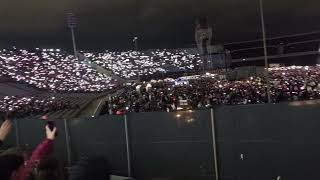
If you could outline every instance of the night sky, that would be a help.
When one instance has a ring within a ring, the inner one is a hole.
[[[76,30],[77,42],[80,49],[133,49],[132,39],[135,36],[139,36],[139,46],[144,49],[153,48],[166,48],[189,47],[194,44],[194,29],[195,19],[200,16],[207,16],[213,27],[214,35],[214,43],[223,43],[261,38],[260,19],[259,15],[258,0],[50,0],[1,0],[0,7],[0,46],[6,46],[10,45],[27,46],[58,47],[69,49],[71,45],[70,32],[66,25],[66,14],[70,9],[75,13],[78,19],[78,26]],[[320,13],[319,9],[320,4],[319,0],[264,0],[267,32],[268,37],[320,30]]]

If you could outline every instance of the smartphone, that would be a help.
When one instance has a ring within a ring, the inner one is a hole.
[[[51,131],[55,128],[55,122],[53,121],[48,120],[47,123],[48,126]]]
[[[55,121],[51,120],[48,120],[46,121],[48,126],[51,131],[56,127],[55,125]],[[58,134],[56,130],[55,136],[59,135]]]

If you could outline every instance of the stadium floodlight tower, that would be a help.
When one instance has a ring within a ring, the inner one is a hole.
[[[68,27],[69,27],[71,31],[72,39],[74,54],[75,58],[78,59],[76,45],[75,36],[74,29],[75,29],[77,24],[76,19],[76,17],[74,13],[73,12],[69,12],[68,14],[67,12]]]
[[[209,25],[207,17],[201,17],[196,20],[195,34],[195,39],[199,53],[202,58],[203,65],[203,72],[205,73],[206,68],[208,60],[208,57],[210,57],[211,53],[210,51],[211,47],[213,33],[212,35],[212,27]]]
[[[132,41],[133,41],[135,47],[135,51],[138,51],[138,38],[139,37],[135,36]]]
[[[138,47],[138,42],[139,38],[136,36],[135,36],[132,41],[133,42],[135,47],[135,51],[138,52],[139,48]],[[140,72],[141,68],[139,64],[138,69],[138,74],[137,75],[138,81],[142,81],[141,80]]]
[[[265,24],[264,15],[263,0],[259,0],[260,8],[261,26],[262,30],[263,42],[264,51],[265,69],[265,76],[267,85],[267,89],[268,103],[271,103],[271,95],[270,84],[270,80],[268,68],[269,68],[268,59],[267,45],[266,38]]]

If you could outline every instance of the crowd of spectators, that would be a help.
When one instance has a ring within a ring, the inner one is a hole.
[[[60,49],[41,49],[29,50],[14,48],[0,50],[0,74],[11,78],[17,81],[25,82],[38,88],[42,89],[71,92],[89,92],[106,91],[116,86],[116,81],[104,74],[98,72],[87,64],[80,62],[72,56],[62,52]]]
[[[69,93],[74,92],[101,92],[106,91],[118,86],[118,82],[107,75],[100,73],[89,65],[80,61],[58,49],[39,49],[39,48],[32,50],[14,48],[0,50],[0,77],[9,78],[18,82],[26,83],[29,85],[41,90],[55,92],[65,92]],[[33,115],[40,113],[53,112],[66,109],[76,108],[67,101],[65,101],[61,98],[47,97],[43,97],[31,94],[31,95],[26,96],[22,94],[17,96],[5,96],[0,99],[0,110],[1,114],[9,114],[15,117],[21,117]]]
[[[84,59],[78,60],[58,49],[38,49],[30,51],[13,47],[12,49],[0,49],[0,75],[12,78],[17,81],[21,81],[38,88],[57,92],[100,92],[109,90],[119,85],[117,81],[105,74],[99,72],[89,64],[93,62],[121,77],[130,78],[168,72],[171,68],[189,72],[202,64],[199,54],[190,52],[186,50],[153,50],[141,52],[136,51],[116,52],[107,51],[99,53],[83,52]],[[165,80],[165,79],[154,82],[147,82],[126,86],[123,94],[113,98],[107,102],[104,109],[105,113],[114,114],[118,111],[123,112],[168,111],[173,111],[186,104],[192,109],[210,107],[217,105],[226,105],[247,104],[266,103],[268,98],[265,79],[261,77],[250,77],[246,79],[235,81],[226,80],[217,75],[212,76],[192,76],[183,78],[185,83],[177,83],[177,79]],[[289,66],[291,67],[273,68],[269,69],[271,81],[271,102],[294,100],[316,99],[319,95],[319,66]],[[25,114],[29,115],[39,112],[45,112],[71,108],[70,103],[56,99],[31,97],[6,97],[1,100],[0,111],[4,113]]]
[[[170,111],[178,110],[182,108],[198,109],[211,107],[215,105],[228,105],[251,104],[268,103],[267,84],[264,77],[250,77],[246,79],[234,81],[230,81],[226,79],[221,79],[219,75],[205,75],[203,76],[196,76],[184,77],[177,79],[168,79],[156,81],[146,82],[139,84],[128,85],[124,93],[107,101],[105,105],[103,113],[114,114],[120,114],[126,112]],[[320,66],[289,66],[291,67],[269,68],[270,80],[271,101],[274,103],[282,101],[303,100],[310,100],[320,98]]]
[[[46,113],[53,112],[66,109],[70,109],[77,108],[77,107],[72,105],[70,101],[63,101],[65,100],[61,98],[51,97],[33,96],[25,97],[11,96],[7,96],[0,100],[0,113],[4,116],[8,116],[17,118],[21,118],[29,116],[34,116],[34,115]]]
[[[125,78],[136,78],[140,76],[146,76],[160,73],[165,73],[169,71],[178,71],[187,72],[202,64],[200,55],[196,52],[190,52],[186,50],[166,50],[132,51],[114,52],[110,51],[100,52],[81,52],[84,56],[80,54],[78,60],[59,49],[35,49],[31,50],[14,48],[0,50],[0,77],[3,76],[9,77],[17,81],[25,82],[38,88],[42,89],[62,91],[73,92],[98,92],[108,90],[118,85],[116,81],[107,75],[99,72],[89,64],[92,62],[110,71],[116,75]]]
[[[92,53],[93,52],[83,52],[84,56],[89,59],[89,60],[121,77],[126,78],[131,78],[141,76],[146,76],[151,75],[157,73],[165,73],[168,71],[187,71],[194,70],[196,66],[200,66],[202,62],[199,54],[196,52],[193,53],[186,50],[153,50],[141,52],[142,51],[135,51],[113,52],[109,51]]]

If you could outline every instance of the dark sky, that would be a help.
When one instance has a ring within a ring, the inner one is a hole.
[[[187,47],[194,43],[194,23],[196,18],[200,16],[208,16],[214,31],[214,43],[221,43],[261,38],[260,19],[259,15],[258,0],[1,0],[0,7],[0,45],[4,46],[14,44],[21,46],[47,46],[69,48],[71,44],[70,33],[66,25],[66,12],[73,10],[78,18],[78,25],[76,32],[79,49],[98,48],[127,49],[133,47],[131,40],[136,35],[140,37],[139,44],[140,48]],[[267,32],[267,36],[276,36],[320,30],[320,13],[319,9],[320,4],[319,0],[264,0]]]

